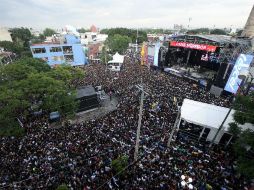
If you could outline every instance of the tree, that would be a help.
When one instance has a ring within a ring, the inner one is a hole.
[[[63,64],[50,70],[50,72],[48,72],[48,76],[49,76],[57,80],[59,80],[64,81],[66,85],[68,85],[69,88],[76,88],[79,83],[84,77],[84,72],[79,68],[75,68],[69,65],[67,65]]]
[[[237,123],[241,124],[248,123],[254,124],[254,100],[254,93],[251,93],[251,94],[247,96],[239,95],[236,98],[234,104],[234,108],[237,110],[234,115],[234,119]]]
[[[91,31],[89,29],[81,28],[76,30],[80,33],[85,33]]]
[[[32,35],[29,29],[27,28],[22,27],[20,28],[16,28],[10,29],[11,36],[14,43],[19,45],[25,48],[29,48],[29,41],[31,40],[32,36]]]
[[[128,156],[124,155],[123,156],[119,156],[118,158],[112,161],[112,166],[113,170],[117,173],[123,174],[123,170],[128,166]]]
[[[1,85],[9,83],[10,84],[16,81],[22,80],[27,78],[29,74],[36,72],[36,71],[33,67],[29,67],[28,65],[18,63],[16,64],[9,64],[4,66],[0,66],[0,83]]]
[[[233,106],[236,111],[234,114],[234,119],[236,123],[232,124],[230,124],[230,131],[237,139],[235,144],[234,145],[234,150],[237,157],[237,167],[238,171],[251,179],[254,177],[254,129],[242,130],[236,125],[241,124],[249,123],[254,124],[254,98],[253,100],[254,95],[253,93],[247,96],[241,95],[237,96]]]
[[[62,184],[58,186],[56,190],[68,190],[69,189],[67,185],[66,184]]]
[[[51,70],[50,66],[44,61],[40,59],[36,58],[28,57],[22,57],[22,58],[14,62],[16,64],[20,64],[29,66],[29,68],[33,68],[38,72],[47,72]]]
[[[254,175],[254,132],[250,130],[244,130],[240,135],[234,146],[234,149],[237,154],[237,162],[238,160],[237,167],[238,171],[251,179],[253,179]]]
[[[127,36],[122,36],[118,34],[116,34],[116,35],[108,37],[105,43],[106,43],[106,44],[109,48],[111,53],[114,53],[119,52],[120,54],[124,53],[127,49],[129,44],[131,41],[131,39]]]
[[[51,35],[56,34],[56,31],[50,28],[46,28],[43,32],[43,35],[46,36],[53,36]]]
[[[106,46],[103,46],[102,50],[99,56],[101,61],[101,62],[106,64],[106,62],[109,62],[107,61],[112,60],[112,56],[107,52]]]
[[[13,43],[15,42],[5,41],[0,41],[0,47],[4,48],[7,52],[8,51],[18,54],[21,54],[22,50],[23,52],[23,47],[21,45],[17,44]]]
[[[122,36],[128,36],[131,40],[132,43],[135,43],[136,42],[137,34],[137,30],[130,29],[124,28],[113,28],[109,29],[104,29],[100,31],[100,32],[104,34],[108,34],[109,37],[113,37],[114,35],[118,34]],[[139,30],[138,33],[138,42],[139,44],[145,42],[143,41],[147,41],[147,33],[145,31],[141,30]]]
[[[0,117],[0,136],[10,136],[14,135],[15,136],[19,136],[24,134],[24,129],[19,127],[19,125],[17,119],[18,114],[29,107],[29,102],[26,102],[23,98],[24,93],[20,89],[10,88],[6,86],[0,86],[0,110],[1,108]]]
[[[210,34],[221,35],[226,35],[227,34],[224,30],[220,29],[215,29],[211,31]]]
[[[39,34],[39,36],[36,36],[32,35],[31,43],[33,44],[37,43],[41,43],[44,42],[45,38],[46,38],[43,34]]]
[[[75,91],[68,88],[64,81],[59,80],[55,80],[54,78],[48,76],[44,73],[31,73],[26,80],[23,80],[16,83],[17,84],[16,88],[22,88],[24,92],[24,96],[23,98],[29,102],[31,106],[35,103],[41,102],[40,103],[35,111],[42,110],[47,113],[55,111],[59,111],[60,114],[63,115],[67,113],[73,114],[76,108],[75,95]]]

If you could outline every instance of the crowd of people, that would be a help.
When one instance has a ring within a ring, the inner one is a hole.
[[[143,67],[135,63],[135,59],[128,53],[121,71],[117,73],[108,71],[103,64],[92,64],[84,67],[85,78],[79,85],[86,85],[101,86],[107,92],[112,92],[118,100],[117,109],[101,118],[84,122],[64,124],[61,128],[49,128],[47,123],[34,122],[29,128],[41,126],[46,128],[42,130],[29,130],[24,137],[1,137],[0,142],[0,189],[56,189],[58,185],[65,184],[71,189],[93,190],[98,189],[131,189],[143,190],[147,189],[174,190],[196,189],[201,190],[211,189],[216,190],[247,190],[252,184],[236,172],[234,157],[229,150],[218,147],[210,149],[204,144],[190,139],[182,134],[178,134],[168,149],[167,145],[168,138],[174,124],[178,109],[177,104],[182,102],[186,98],[227,107],[231,104],[228,98],[217,97],[181,78]],[[134,161],[134,151],[138,121],[138,113],[140,101],[140,91],[135,85],[143,83],[146,92],[142,122],[138,161]],[[122,156],[128,156],[128,165],[119,175],[112,166],[112,161]]]

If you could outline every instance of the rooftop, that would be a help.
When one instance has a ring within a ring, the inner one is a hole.
[[[94,87],[93,87],[90,85],[88,86],[81,87],[77,89],[77,94],[76,98],[78,99],[83,97],[88,96],[96,95],[96,91],[95,91]]]

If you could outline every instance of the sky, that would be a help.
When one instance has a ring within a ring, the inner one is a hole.
[[[253,0],[0,0],[0,27],[26,27],[40,29],[47,27],[57,29],[62,28],[66,25],[71,25],[78,28],[83,27],[88,28],[93,24],[100,28],[122,27],[135,28],[172,28],[174,24],[181,24],[187,27],[194,28],[202,27],[217,28],[239,28],[243,28],[254,3]]]

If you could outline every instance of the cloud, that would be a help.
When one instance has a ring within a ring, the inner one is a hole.
[[[253,5],[253,0],[203,0],[158,0],[154,1],[150,0],[130,0],[126,1],[114,0],[59,0],[55,1],[49,0],[2,0],[0,8],[0,26],[23,26],[37,28],[43,28],[47,27],[60,28],[67,24],[73,25],[77,27],[88,27],[93,24],[101,28],[108,27],[116,27],[118,26],[140,28],[147,27],[158,27],[169,28],[176,24],[190,25],[192,27],[220,27],[243,27],[248,17],[250,11]],[[188,18],[192,18],[190,24]]]

